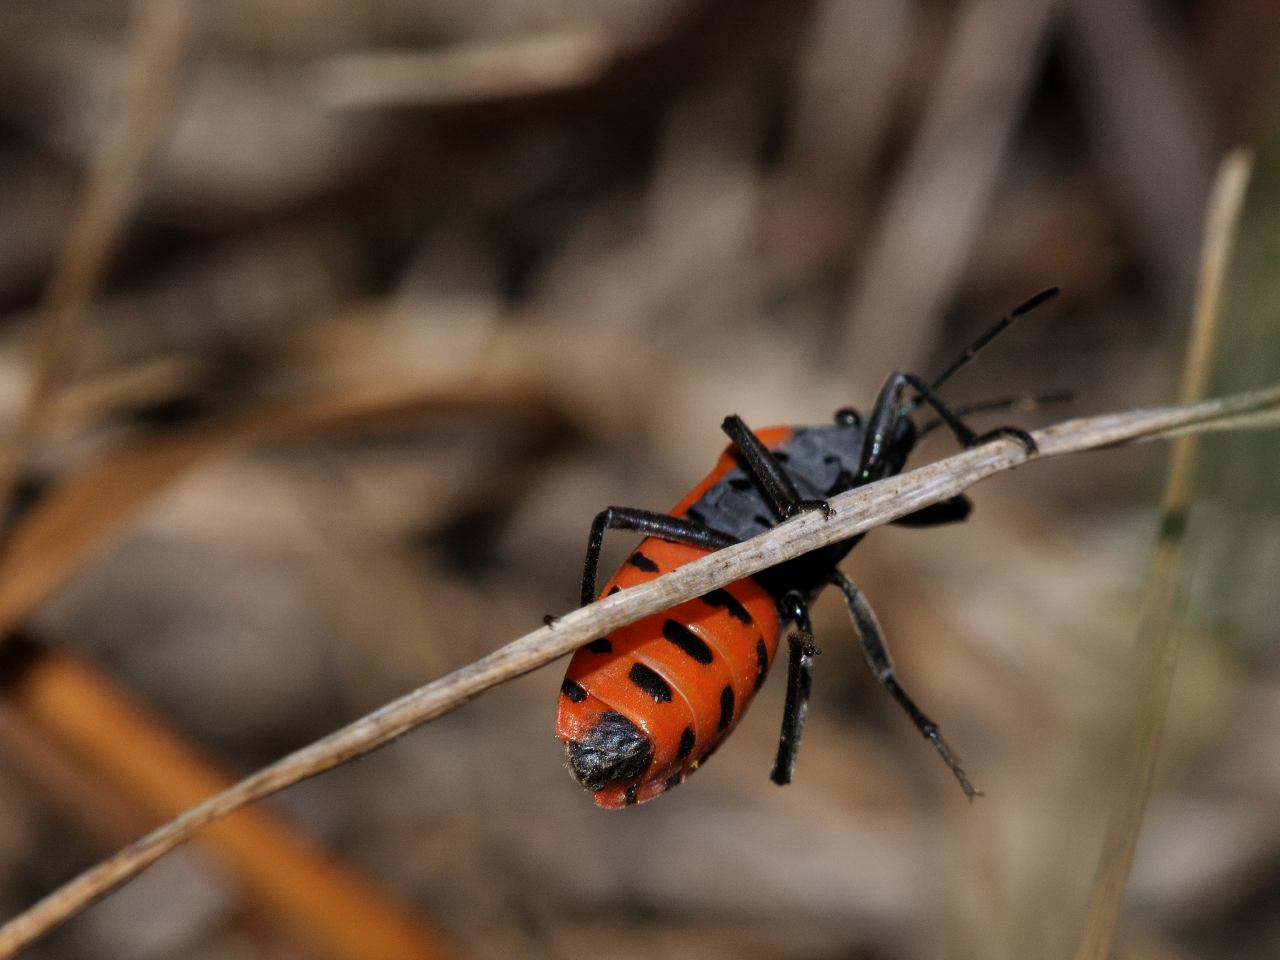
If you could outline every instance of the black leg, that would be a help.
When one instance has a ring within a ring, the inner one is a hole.
[[[877,621],[865,597],[856,585],[837,570],[829,581],[840,589],[844,595],[864,652],[876,678],[889,692],[908,715],[924,737],[929,740],[955,776],[966,796],[971,800],[980,794],[968,778],[957,757],[942,737],[936,724],[927,717],[898,683]]]
[[[960,522],[967,519],[972,510],[972,502],[963,494],[928,506],[899,518],[891,523],[896,525],[915,528],[931,527]]]
[[[898,430],[901,418],[909,414],[901,401],[906,388],[914,390],[920,400],[932,407],[963,447],[972,447],[1000,437],[1010,437],[1021,443],[1029,454],[1037,452],[1035,441],[1027,432],[1015,427],[1005,426],[978,435],[918,376],[905,372],[896,372],[890,376],[882,388],[869,417],[862,454],[861,481],[866,482],[879,479],[886,474],[893,457],[892,445]]]
[[[582,584],[581,606],[594,602],[599,560],[605,529],[633,530],[674,542],[715,550],[736,544],[739,540],[688,519],[637,509],[612,506],[597,514],[591,526],[585,560]]]
[[[738,415],[730,415],[722,422],[722,428],[742,455],[746,472],[765,494],[778,516],[784,520],[806,510],[820,509],[828,519],[834,514],[825,500],[802,500],[791,478],[777,459],[750,429]]]
[[[799,633],[788,636],[789,647],[788,676],[783,720],[776,759],[770,778],[776,784],[785,785],[791,782],[801,737],[806,719],[812,680],[813,658],[819,652],[814,645],[807,607],[801,595],[792,593],[783,598],[784,614],[796,623]]]

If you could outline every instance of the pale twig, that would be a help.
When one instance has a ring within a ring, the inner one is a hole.
[[[91,156],[85,195],[61,250],[39,312],[35,372],[20,414],[0,458],[0,507],[7,505],[23,466],[47,421],[52,397],[74,363],[77,334],[84,315],[135,206],[145,165],[165,127],[188,27],[187,5],[177,0],[138,0],[119,117],[110,122]]]
[[[869,237],[851,288],[853,295],[845,310],[847,338],[844,348],[832,351],[833,356],[854,358],[854,383],[873,382],[887,369],[917,369],[919,357],[910,353],[936,341],[927,328],[937,323],[971,255],[1012,138],[1039,70],[1062,0],[969,0],[956,5],[954,22],[925,113]],[[884,323],[892,323],[892,335],[886,335]]]
[[[601,29],[579,28],[541,35],[473,44],[435,51],[358,53],[339,56],[322,65],[319,75],[321,95],[335,108],[384,108],[459,103],[525,96],[578,87],[598,80],[610,65],[615,53],[612,42]]]
[[[1150,793],[1168,708],[1188,590],[1188,574],[1183,547],[1187,515],[1193,492],[1196,437],[1188,435],[1174,441],[1163,500],[1161,533],[1149,571],[1134,651],[1133,689],[1137,691],[1135,713],[1126,716],[1128,727],[1120,768],[1126,773],[1113,801],[1103,845],[1083,921],[1075,960],[1105,960],[1110,957],[1123,906],[1124,894]],[[1222,291],[1251,166],[1249,155],[1239,151],[1228,156],[1221,166],[1209,204],[1199,282],[1181,391],[1183,402],[1193,402],[1205,394],[1214,355]]]
[[[126,529],[131,518],[196,465],[216,455],[256,443],[287,440],[315,432],[351,430],[402,423],[420,424],[465,413],[487,415],[515,411],[537,423],[566,424],[569,414],[550,393],[516,378],[489,381],[472,389],[434,389],[415,382],[399,383],[384,378],[381,382],[352,383],[263,406],[242,417],[219,420],[203,428],[150,437],[113,452],[67,476],[34,507],[18,519],[0,555],[0,647],[11,630],[27,618],[37,606],[62,587],[98,551]]]
[[[743,543],[713,553],[648,582],[590,604],[404,696],[264,768],[225,791],[209,798],[63,886],[0,929],[0,957],[8,957],[136,874],[188,839],[201,827],[252,802],[367,753],[477,697],[490,688],[530,672],[596,638],[653,613],[831,543],[852,536],[958,494],[980,480],[1031,460],[1018,442],[1000,440],[830,499],[835,514],[826,520],[820,512],[809,512]],[[1065,422],[1034,433],[1040,451],[1034,460],[1151,439],[1168,430],[1195,425],[1209,428],[1217,419],[1280,407],[1280,386],[1261,391],[1187,406],[1122,413]]]

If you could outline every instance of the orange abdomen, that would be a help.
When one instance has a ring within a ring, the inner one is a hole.
[[[679,783],[703,761],[738,721],[768,672],[778,646],[779,625],[774,598],[752,579],[746,579],[635,623],[578,650],[569,664],[560,702],[556,735],[568,743],[571,772],[593,792],[598,805],[613,808],[646,801]],[[650,579],[708,553],[705,549],[648,537],[601,590],[603,595]]]

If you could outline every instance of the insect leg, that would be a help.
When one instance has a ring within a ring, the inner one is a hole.
[[[799,633],[788,636],[789,648],[788,675],[783,720],[776,759],[770,778],[775,784],[786,785],[791,781],[807,713],[813,670],[813,657],[819,653],[813,642],[807,606],[800,594],[790,593],[783,598],[784,613],[796,623]]]
[[[942,737],[936,724],[924,714],[897,681],[879,625],[862,591],[842,573],[835,571],[829,581],[838,587],[844,595],[864,653],[876,678],[896,700],[925,738],[929,740],[955,776],[966,796],[971,800],[980,793],[969,780],[956,755]]]
[[[784,520],[806,510],[820,509],[828,519],[833,512],[825,500],[810,500],[802,499],[792,480],[781,463],[737,415],[730,415],[722,422],[722,429],[729,437],[742,456],[744,469],[765,494],[777,514]]]
[[[720,549],[740,542],[735,538],[688,519],[638,509],[610,506],[596,515],[590,530],[583,572],[581,602],[584,607],[596,599],[596,582],[600,554],[605,529],[634,530],[666,540],[714,550]]]

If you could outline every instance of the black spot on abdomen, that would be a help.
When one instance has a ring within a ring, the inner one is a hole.
[[[730,593],[722,588],[708,592],[699,599],[713,607],[725,609],[729,615],[743,624],[749,626],[753,623],[753,619],[749,611]]]
[[[659,565],[641,551],[636,551],[631,556],[629,561],[631,565],[642,571],[652,573],[659,571]]]
[[[718,723],[718,731],[722,732],[727,730],[732,721],[735,702],[735,698],[732,686],[726,685],[721,692],[720,699],[720,715]]]
[[[709,665],[713,659],[713,652],[707,644],[684,625],[673,619],[667,618],[663,624],[662,629],[663,636],[700,665]]]
[[[648,695],[656,702],[672,702],[672,690],[669,684],[656,672],[642,663],[635,663],[631,668],[628,675],[630,681],[638,688]]]
[[[691,728],[686,727],[682,733],[678,751],[677,758],[682,760],[690,754],[695,744],[695,734]]]
[[[586,690],[578,684],[570,679],[566,678],[562,683],[561,691],[564,696],[574,703],[581,703],[587,698],[588,694]]]
[[[586,644],[586,649],[593,653],[602,654],[611,653],[613,648],[609,639],[605,638],[599,638]]]

